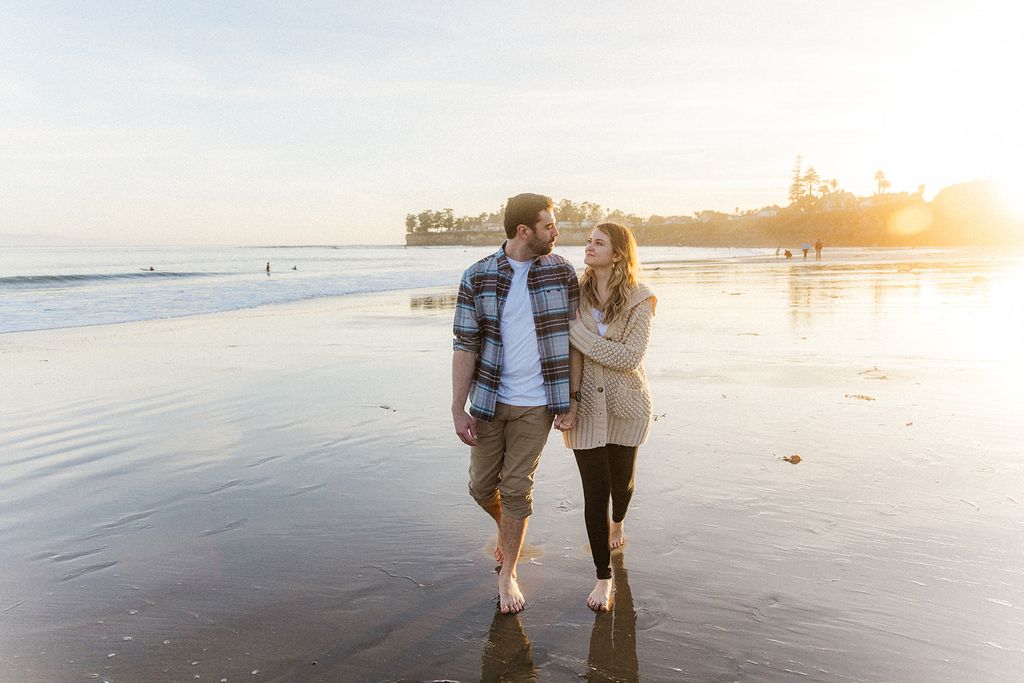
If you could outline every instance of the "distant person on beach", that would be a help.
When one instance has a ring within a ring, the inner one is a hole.
[[[266,265],[265,270],[268,275],[270,274],[271,270],[270,262],[268,261]]]
[[[603,223],[594,228],[587,241],[584,262],[587,266],[580,280],[581,309],[570,329],[571,356],[570,363],[571,408],[560,424],[566,446],[573,449],[581,478],[585,504],[585,522],[598,582],[585,602],[595,611],[608,611],[613,589],[610,552],[625,545],[624,520],[634,489],[634,476],[638,447],[646,441],[652,417],[652,402],[643,364],[650,336],[657,300],[650,288],[639,282],[640,269],[635,238],[629,229],[617,223]],[[609,500],[612,514],[609,524]]]
[[[775,252],[775,256],[777,257],[780,255],[781,251],[781,247],[777,247],[776,251]]]
[[[809,251],[811,247],[809,241],[805,240],[802,245],[803,257],[805,261]]]
[[[293,265],[291,269],[294,271],[297,271],[297,265]]]
[[[793,255],[791,251],[787,249],[784,251],[784,255],[786,259],[791,259]]]
[[[569,325],[579,303],[579,284],[572,264],[552,252],[558,233],[551,197],[523,193],[508,199],[503,220],[507,239],[499,250],[470,266],[461,278],[454,317],[452,414],[455,430],[462,442],[470,446],[469,493],[497,524],[498,538],[494,556],[501,565],[498,578],[500,610],[504,613],[520,612],[526,603],[517,581],[517,564],[532,510],[532,492],[536,468],[553,423],[558,425],[569,410]]]
[[[814,246],[816,256],[816,260],[821,260],[821,253],[823,245],[820,239],[818,239]]]

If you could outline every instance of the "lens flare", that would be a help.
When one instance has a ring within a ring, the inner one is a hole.
[[[918,234],[928,229],[933,224],[933,216],[931,211],[923,206],[910,206],[895,213],[888,219],[888,228],[891,233],[904,236]]]

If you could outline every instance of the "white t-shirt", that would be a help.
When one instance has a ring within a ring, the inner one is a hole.
[[[533,261],[521,262],[508,258],[514,272],[512,282],[502,313],[500,323],[502,346],[501,377],[498,389],[498,401],[504,404],[523,407],[546,406],[547,400],[541,370],[541,359],[527,283],[529,270]]]
[[[603,323],[603,314],[600,310],[596,308],[592,308],[591,313],[597,324],[598,331],[600,336],[604,337],[608,329],[608,325]]]

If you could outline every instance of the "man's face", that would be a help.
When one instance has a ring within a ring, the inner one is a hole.
[[[558,234],[555,217],[552,210],[545,210],[539,213],[537,221],[531,230],[527,245],[531,252],[538,256],[552,253]]]

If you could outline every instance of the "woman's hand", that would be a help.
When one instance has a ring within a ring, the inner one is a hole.
[[[553,428],[563,432],[571,431],[575,427],[577,415],[578,404],[574,401],[573,401],[568,412],[556,416],[553,423]]]

